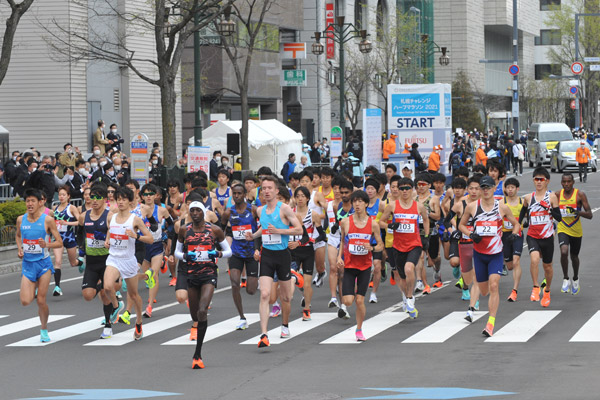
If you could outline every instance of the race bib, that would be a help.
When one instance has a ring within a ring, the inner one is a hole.
[[[560,210],[562,218],[563,217],[576,217],[576,214],[574,213],[569,213],[566,208],[568,206],[560,206]]]
[[[550,223],[550,215],[545,211],[540,211],[536,212],[532,212],[530,218],[530,225],[545,225]]]
[[[32,240],[30,239],[23,239],[23,249],[24,253],[31,254],[42,254],[43,250],[41,247],[39,243],[39,239]]]
[[[67,231],[68,226],[64,224],[61,224],[59,220],[56,220],[56,224],[58,232],[59,232],[63,233]]]
[[[127,250],[128,248],[129,240],[129,236],[124,233],[115,233],[111,232],[110,235],[110,247],[117,250]]]
[[[282,239],[281,234],[277,234],[271,233],[267,230],[263,230],[262,235],[262,239],[263,245],[275,245],[280,244],[282,243]]]
[[[367,248],[365,247],[369,245],[369,241],[367,240],[354,239],[349,241],[349,247],[348,249],[350,254],[363,256],[368,254],[369,252]]]
[[[396,228],[396,232],[401,233],[413,233],[416,231],[416,227],[413,220],[399,220],[399,225],[397,229]]]
[[[513,226],[511,222],[507,220],[503,220],[503,225],[505,229],[510,230],[508,229],[512,230],[513,228]]]
[[[233,239],[238,240],[245,240],[245,234],[248,233],[252,233],[251,226],[252,225],[241,225],[239,226],[232,226],[232,229]]]
[[[197,256],[196,262],[197,261],[202,262],[211,261],[211,260],[208,255],[208,251],[212,250],[210,245],[195,245],[193,246],[189,246],[187,250],[196,252]]]
[[[475,232],[480,236],[484,236],[482,237],[489,236],[493,236],[497,235],[498,227],[498,225],[496,221],[477,221],[475,224]]]
[[[105,242],[104,240],[100,240],[95,238],[93,233],[86,233],[86,244],[88,248],[95,249],[104,248]]]

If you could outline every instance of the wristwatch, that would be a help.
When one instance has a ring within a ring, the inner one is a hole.
[[[136,240],[139,240],[141,235],[140,234],[138,231],[137,235]]]

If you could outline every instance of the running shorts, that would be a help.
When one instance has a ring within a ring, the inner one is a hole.
[[[228,263],[230,269],[234,269],[242,271],[245,265],[246,269],[247,276],[251,277],[258,278],[258,263],[253,257],[249,257],[245,258],[232,255],[229,259]]]
[[[569,251],[571,256],[578,256],[581,248],[582,242],[582,237],[574,237],[562,232],[558,233],[558,238],[559,246],[569,246]]]
[[[361,270],[353,268],[345,268],[342,283],[342,296],[350,296],[359,295],[364,297],[367,292],[370,280],[371,273],[371,269],[369,268],[361,271]]]
[[[271,250],[263,247],[261,255],[261,259],[259,271],[259,277],[266,276],[273,278],[276,272],[279,281],[287,281],[291,279],[290,265],[291,263],[291,256],[288,249],[280,250]]]
[[[502,252],[494,254],[485,254],[479,253],[474,250],[473,253],[473,258],[475,271],[477,282],[481,283],[489,281],[489,276],[493,274],[501,275],[503,270],[503,254]]]
[[[512,262],[514,256],[521,256],[524,242],[523,236],[522,235],[512,241],[508,239],[512,234],[512,232],[504,232],[502,236],[503,248],[504,262]]]
[[[315,260],[315,252],[312,246],[300,246],[295,249],[291,251],[291,258],[292,262],[296,264],[298,269],[301,267],[304,274],[312,276],[314,274]]]
[[[529,255],[533,252],[539,252],[543,263],[548,264],[552,263],[554,250],[554,236],[550,236],[549,238],[541,239],[537,239],[532,237],[528,235],[526,240],[529,250]]]
[[[86,255],[86,266],[83,274],[82,285],[82,290],[89,288],[93,288],[98,291],[103,289],[103,279],[106,267],[106,262],[109,255],[97,256]]]
[[[416,266],[422,253],[422,247],[416,247],[407,252],[401,252],[394,248],[394,260],[396,265],[396,269],[398,272],[401,279],[406,279],[405,266],[406,263],[411,263]]]
[[[51,271],[52,275],[55,273],[52,261],[50,257],[46,257],[38,261],[27,261],[23,260],[22,265],[22,276],[25,276],[29,281],[33,282],[37,282],[47,271]]]

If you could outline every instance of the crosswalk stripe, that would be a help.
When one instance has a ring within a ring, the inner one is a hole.
[[[443,318],[430,325],[403,341],[402,343],[442,343],[470,325],[464,318],[466,315],[466,311],[457,311],[449,314]],[[474,312],[474,322],[483,316],[488,312]]]
[[[304,321],[300,318],[289,323],[290,334],[291,334],[290,338],[284,339],[280,338],[280,331],[281,327],[279,327],[269,330],[268,333],[270,344],[279,344],[290,339],[298,336],[323,324],[337,318],[337,313],[311,313],[311,321]],[[239,344],[252,345],[256,345],[260,339],[260,335],[258,335]]]
[[[363,322],[363,332],[367,339],[371,338],[408,318],[408,314],[403,312],[391,312],[387,313],[382,313],[370,318]],[[357,341],[355,336],[356,326],[355,325],[319,343],[321,344],[356,344],[363,343]]]
[[[234,317],[224,321],[211,325],[209,321],[204,341],[204,343],[233,332],[235,331],[235,327],[240,317]],[[191,341],[188,334],[182,336],[161,344],[164,345],[196,345],[196,341]],[[252,313],[250,314],[245,314],[246,319],[249,326],[259,321],[259,313]]]
[[[191,323],[191,319],[189,314],[177,314],[163,318],[157,321],[143,324],[143,333],[144,337],[150,336],[163,331],[173,328],[173,327],[187,323]],[[120,346],[135,341],[133,336],[135,327],[122,332],[115,334],[109,339],[100,339],[86,344],[83,346]]]
[[[491,337],[485,340],[485,342],[526,342],[562,311],[559,310],[547,310],[543,311],[525,311],[507,324],[498,331]]]
[[[100,322],[100,318],[97,318],[59,329],[55,331],[49,329],[49,335],[52,342],[42,343],[39,340],[39,334],[15,343],[10,344],[7,346],[16,347],[35,347],[46,346],[76,336],[101,328]],[[50,319],[53,317],[51,314]]]
[[[36,327],[40,327],[40,322],[39,317],[32,318],[5,325],[0,327],[0,337],[8,335]],[[71,317],[74,315],[50,315],[48,321],[50,323]],[[39,342],[39,336],[40,335],[36,336]],[[0,316],[1,317],[7,317],[5,316]]]
[[[600,326],[600,311],[597,311],[577,332],[569,341],[572,342],[600,342],[600,337],[598,333]]]

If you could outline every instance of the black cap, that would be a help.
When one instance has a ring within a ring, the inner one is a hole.
[[[485,176],[481,178],[480,182],[480,186],[481,188],[488,187],[495,187],[496,185],[496,184],[493,178],[489,176]]]

